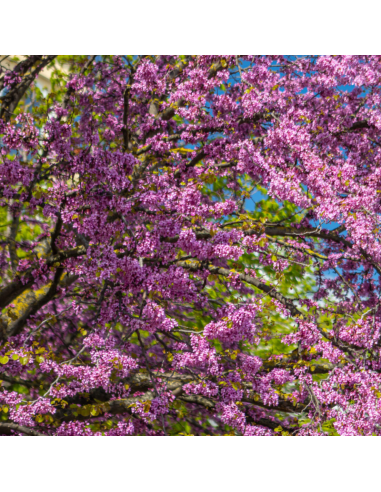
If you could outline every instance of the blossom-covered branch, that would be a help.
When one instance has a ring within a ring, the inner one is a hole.
[[[381,59],[379,55],[293,56],[267,55],[31,55],[0,73],[0,273],[0,435],[227,435],[268,436],[381,435],[381,321],[380,290],[381,138],[380,99]],[[52,91],[44,95],[33,82],[46,65],[50,67]]]

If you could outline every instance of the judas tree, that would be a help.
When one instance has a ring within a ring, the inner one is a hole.
[[[381,246],[380,242],[381,182],[381,56],[181,55],[60,56],[31,54],[0,74],[0,309],[0,435],[227,435],[265,436],[381,435]],[[42,93],[35,80],[47,65],[52,69],[52,92]]]

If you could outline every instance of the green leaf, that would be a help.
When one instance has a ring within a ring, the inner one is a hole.
[[[144,405],[144,412],[147,413],[150,411],[151,406],[152,402],[151,401],[147,401]]]

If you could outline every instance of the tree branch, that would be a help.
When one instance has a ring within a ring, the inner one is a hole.
[[[13,430],[17,432],[21,433],[27,436],[36,437],[47,437],[47,435],[42,434],[37,431],[36,431],[31,428],[15,424],[0,423],[0,433],[2,429],[3,430],[8,431]]]
[[[2,105],[0,111],[0,118],[2,118],[6,121],[10,120],[11,116],[25,93],[36,77],[57,55],[48,55],[44,60],[42,55],[33,55],[30,61],[25,63],[20,70],[25,72],[24,73],[38,61],[42,59],[42,62],[29,74],[24,76],[21,82],[11,89],[2,99]],[[15,69],[16,72],[20,64]],[[28,68],[24,70],[26,66]]]

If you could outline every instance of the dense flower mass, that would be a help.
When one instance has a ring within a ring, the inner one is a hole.
[[[381,435],[381,55],[292,56],[272,55],[196,55],[76,56],[32,55],[15,62],[14,71],[3,70],[0,81],[0,435],[102,436],[219,435],[270,436]],[[52,74],[52,91],[42,94],[35,77],[48,64]]]

